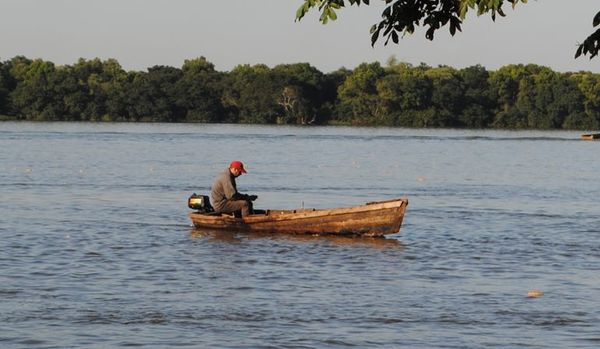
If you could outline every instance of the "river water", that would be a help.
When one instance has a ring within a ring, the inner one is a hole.
[[[173,348],[596,348],[600,346],[600,142],[579,141],[579,132],[506,131],[169,124],[22,123],[0,122],[0,348]],[[243,160],[249,173],[238,178],[238,190],[258,195],[257,208],[340,207],[405,196],[410,201],[401,231],[385,239],[365,239],[222,234],[194,231],[188,222],[186,201],[191,192],[208,193],[213,177],[233,159]],[[542,297],[527,298],[528,290],[543,290]]]

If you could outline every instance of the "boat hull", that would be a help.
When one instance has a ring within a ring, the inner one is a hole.
[[[341,235],[382,236],[399,232],[408,200],[404,198],[385,201],[369,203],[365,205],[345,208],[323,209],[268,210],[263,213],[251,215],[243,218],[236,218],[231,215],[223,214],[216,214],[190,213],[189,216],[196,228],[201,229],[269,233],[326,235]]]
[[[581,138],[584,140],[600,140],[600,133],[596,133],[594,134],[585,134],[581,135]]]

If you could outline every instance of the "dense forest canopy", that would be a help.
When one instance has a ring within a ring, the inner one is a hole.
[[[364,63],[351,70],[343,68],[326,74],[307,63],[283,64],[271,68],[265,65],[240,65],[228,72],[217,71],[212,63],[202,57],[185,61],[182,67],[155,66],[143,71],[125,71],[116,60],[82,59],[72,65],[57,65],[48,61],[18,56],[0,63],[0,113],[4,119],[46,121],[127,121],[291,124],[320,124],[425,127],[573,129],[600,129],[600,75],[589,72],[560,73],[543,66],[518,64],[505,66],[493,72],[479,65],[458,69],[446,66],[433,67],[423,64],[416,66],[391,59],[384,67],[379,63]]]

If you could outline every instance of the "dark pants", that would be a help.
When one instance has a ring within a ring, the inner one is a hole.
[[[244,200],[234,200],[232,201],[227,201],[223,206],[218,212],[223,213],[234,213],[238,218],[238,215],[241,211],[241,218],[252,214],[253,210],[252,202]]]

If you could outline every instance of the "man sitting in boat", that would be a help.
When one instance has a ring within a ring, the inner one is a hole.
[[[234,213],[237,217],[241,212],[241,216],[244,217],[253,213],[253,208],[252,201],[257,199],[257,195],[252,195],[242,194],[237,191],[236,183],[235,179],[243,173],[247,173],[241,161],[232,161],[227,169],[220,173],[216,178],[211,189],[211,199],[214,210],[218,213]]]

